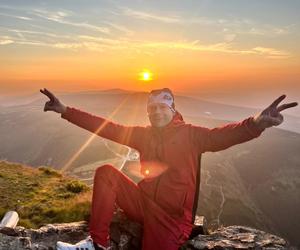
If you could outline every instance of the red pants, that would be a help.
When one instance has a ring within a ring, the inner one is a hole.
[[[171,217],[154,202],[143,194],[139,187],[121,172],[110,165],[105,165],[97,168],[94,179],[93,195],[90,221],[90,235],[95,242],[107,247],[107,241],[109,233],[109,228],[115,207],[115,202],[124,211],[128,218],[143,225],[143,233],[142,250],[176,250],[187,240],[188,236],[181,231],[179,223],[175,219]]]

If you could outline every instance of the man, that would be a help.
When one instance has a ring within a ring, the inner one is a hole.
[[[259,136],[266,128],[279,125],[283,122],[283,116],[279,113],[285,109],[296,106],[298,103],[293,103],[278,105],[286,96],[281,96],[257,116],[248,118],[238,123],[232,123],[222,127],[210,129],[185,123],[181,115],[175,108],[174,97],[170,89],[165,88],[152,91],[149,96],[147,110],[151,126],[144,127],[136,126],[123,126],[79,110],[63,105],[47,88],[40,91],[51,99],[45,104],[44,111],[50,110],[60,113],[61,117],[100,136],[128,146],[138,150],[140,154],[141,172],[145,177],[137,185],[120,172],[110,165],[101,166],[96,171],[94,179],[93,194],[89,229],[91,237],[74,245],[58,241],[57,246],[58,250],[95,249],[107,249],[110,222],[112,218],[115,202],[122,209],[130,219],[143,224],[143,235],[142,250],[174,250],[179,248],[188,238],[191,232],[197,207],[200,176],[200,166],[201,154],[208,151],[213,152],[223,150],[233,145],[248,141]]]

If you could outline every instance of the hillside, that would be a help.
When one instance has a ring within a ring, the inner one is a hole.
[[[11,163],[4,161],[0,161],[0,219],[9,210],[16,210],[20,216],[20,221],[18,225],[33,228],[37,228],[48,223],[56,223],[86,220],[88,219],[90,206],[91,194],[90,188],[80,181],[64,176],[50,168],[46,167],[33,168],[19,164]]]
[[[296,246],[300,247],[299,235],[300,227],[298,222],[300,219],[299,213],[300,201],[300,158],[299,154],[300,142],[300,138],[298,134],[276,129],[271,129],[264,132],[262,136],[250,142],[235,146],[227,150],[216,153],[208,153],[204,155],[202,163],[202,172],[201,195],[199,201],[199,213],[203,214],[210,220],[217,224],[232,225],[246,225],[277,234],[287,239]]]

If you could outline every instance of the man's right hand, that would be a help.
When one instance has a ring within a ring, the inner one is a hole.
[[[45,88],[44,89],[40,89],[40,92],[46,95],[50,100],[45,103],[44,109],[45,113],[47,111],[54,111],[61,114],[65,113],[67,108],[66,107],[64,104],[59,101],[60,100],[53,95],[50,91]]]

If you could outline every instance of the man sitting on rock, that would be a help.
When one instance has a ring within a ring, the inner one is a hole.
[[[147,110],[151,126],[125,126],[117,124],[101,117],[96,116],[62,104],[51,92],[46,89],[40,91],[51,99],[45,103],[44,111],[54,111],[61,114],[61,117],[78,126],[88,130],[100,136],[136,149],[140,154],[141,172],[144,176],[143,180],[136,184],[111,165],[100,166],[96,171],[94,179],[92,204],[89,228],[90,237],[74,245],[57,241],[57,250],[98,249],[108,249],[109,227],[113,215],[115,202],[124,211],[128,218],[143,225],[143,233],[142,250],[176,250],[188,239],[192,229],[197,208],[200,176],[200,164],[201,154],[208,151],[213,152],[223,150],[233,145],[248,141],[259,136],[265,128],[280,125],[283,121],[283,117],[280,112],[288,108],[296,106],[295,102],[278,106],[285,96],[281,96],[262,112],[254,117],[250,117],[238,123],[232,123],[225,126],[211,129],[185,123],[181,115],[175,108],[173,93],[167,88],[152,91],[149,96]]]

